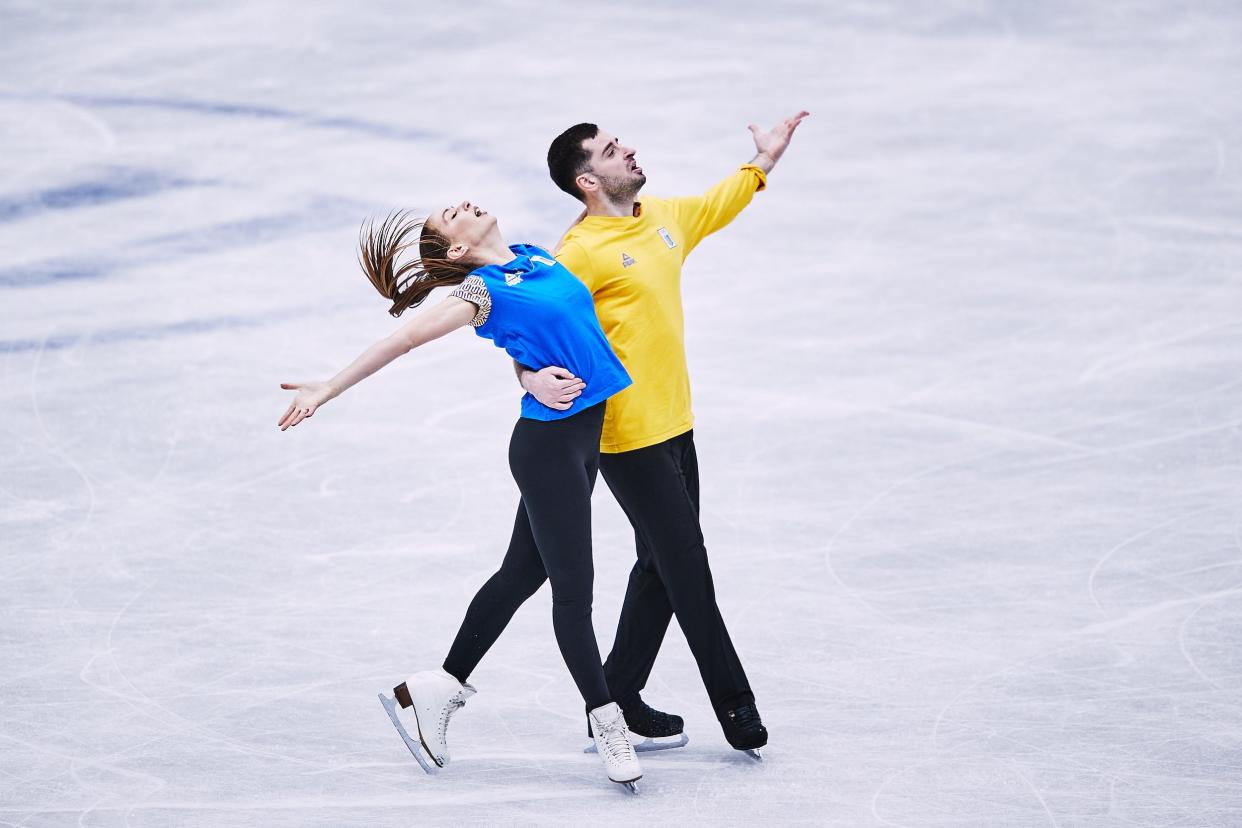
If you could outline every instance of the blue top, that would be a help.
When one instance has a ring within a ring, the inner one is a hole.
[[[581,281],[543,249],[528,245],[511,245],[516,258],[505,265],[487,265],[476,269],[450,294],[474,303],[480,309],[471,323],[478,335],[490,339],[518,362],[536,370],[555,365],[567,369],[585,382],[586,388],[567,410],[547,408],[527,392],[521,400],[521,417],[542,420],[560,420],[604,401],[633,383],[611,347],[598,321],[591,292]]]

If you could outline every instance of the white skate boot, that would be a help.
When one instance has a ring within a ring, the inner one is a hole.
[[[426,772],[431,773],[449,763],[450,755],[446,742],[448,724],[451,717],[477,691],[470,685],[461,683],[442,669],[417,672],[394,690],[394,699],[389,699],[380,693],[379,698],[410,751]],[[409,729],[405,726],[411,719],[414,727]],[[410,729],[417,735],[417,741],[411,736]],[[407,711],[414,716],[401,715]],[[435,766],[428,764],[427,756]]]
[[[589,720],[596,749],[602,760],[609,779],[614,782],[625,785],[631,792],[637,793],[637,782],[642,776],[642,769],[630,740],[626,723],[618,704],[610,703],[590,711]]]

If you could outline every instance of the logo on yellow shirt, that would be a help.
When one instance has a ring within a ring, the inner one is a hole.
[[[677,246],[675,242],[665,227],[659,227],[657,232],[669,248],[672,249]]]
[[[622,252],[622,265],[627,268],[635,263],[634,259],[626,253]]]

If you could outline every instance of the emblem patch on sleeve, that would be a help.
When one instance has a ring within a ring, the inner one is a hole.
[[[660,227],[657,232],[668,247],[668,248],[672,249],[677,246],[675,242],[665,227]]]

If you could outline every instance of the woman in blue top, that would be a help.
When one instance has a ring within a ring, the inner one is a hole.
[[[467,201],[420,220],[393,213],[379,228],[369,227],[362,242],[361,261],[369,280],[392,304],[394,317],[423,301],[437,286],[456,286],[443,301],[371,347],[327,382],[283,383],[281,387],[298,393],[278,423],[282,431],[314,415],[319,407],[405,353],[467,324],[522,364],[536,369],[552,365],[563,366],[587,383],[579,396],[555,409],[544,406],[527,393],[509,447],[509,464],[522,496],[510,544],[500,568],[475,595],[441,669],[417,672],[394,689],[394,699],[379,697],[412,753],[426,771],[443,766],[450,760],[445,737],[450,716],[476,691],[465,681],[519,607],[549,579],[553,592],[553,629],[563,657],[589,711],[591,732],[610,779],[633,788],[641,773],[621,712],[609,695],[591,620],[593,570],[590,525],[590,499],[598,469],[599,445],[606,400],[632,383],[601,330],[588,289],[545,250],[527,245],[506,246],[493,217]],[[417,245],[419,255],[413,261],[399,262],[402,252]]]

